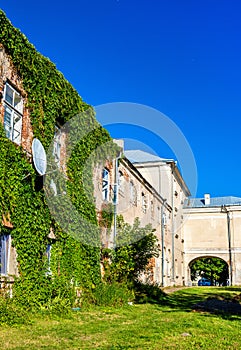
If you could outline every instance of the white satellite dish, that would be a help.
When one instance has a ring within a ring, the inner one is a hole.
[[[43,176],[46,172],[47,162],[46,153],[42,144],[37,138],[34,138],[32,144],[32,148],[33,160],[35,168],[39,175]]]

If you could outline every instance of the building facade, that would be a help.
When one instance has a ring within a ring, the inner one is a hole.
[[[202,199],[189,199],[190,192],[181,175],[175,160],[162,158],[139,150],[123,151],[117,159],[109,159],[94,167],[92,183],[87,185],[94,190],[85,197],[81,186],[82,174],[78,167],[78,158],[72,165],[77,175],[71,175],[72,196],[79,211],[85,213],[96,225],[95,210],[97,215],[97,220],[101,226],[101,242],[104,247],[114,247],[118,233],[116,223],[117,216],[122,215],[125,221],[132,225],[135,218],[139,218],[142,227],[150,223],[156,231],[161,255],[151,261],[151,273],[148,277],[151,281],[163,286],[191,284],[190,271],[190,263],[201,257],[219,257],[228,264],[230,284],[241,285],[241,198],[233,197],[211,198],[207,195]],[[11,150],[18,150],[16,159],[23,164],[23,171],[16,174],[12,170],[10,183],[9,178],[11,162],[6,162],[5,169],[0,163],[1,189],[0,262],[0,271],[1,281],[6,278],[10,281],[21,272],[20,260],[25,266],[22,273],[29,273],[43,262],[51,263],[51,244],[55,239],[55,261],[56,275],[60,274],[63,265],[67,272],[69,265],[80,261],[82,254],[85,254],[85,264],[80,268],[75,266],[79,272],[78,279],[82,279],[82,272],[88,270],[89,266],[98,266],[98,256],[90,248],[90,253],[81,246],[72,244],[72,250],[68,262],[56,262],[66,244],[66,238],[61,230],[55,232],[56,226],[49,214],[44,200],[33,182],[40,178],[34,172],[32,149],[33,138],[40,135],[43,141],[55,135],[53,146],[53,155],[57,166],[67,178],[66,150],[65,145],[66,133],[58,133],[58,128],[70,119],[73,115],[89,107],[83,102],[78,94],[47,59],[42,59],[30,44],[15,31],[0,11],[0,24],[8,29],[0,33],[1,40],[6,42],[10,36],[18,35],[17,43],[21,43],[20,49],[13,52],[15,66],[10,51],[0,43],[0,121],[5,135],[1,142],[11,143]],[[84,144],[79,153],[80,157],[88,149],[96,149],[102,144],[112,139],[103,131],[90,139],[91,145]],[[90,124],[99,127],[90,112],[90,119],[80,120],[81,127]],[[33,84],[31,91],[30,87],[33,77],[39,73],[39,67],[45,70]],[[87,199],[93,195],[95,202],[92,209],[88,207]],[[28,94],[23,82],[24,74],[29,76]],[[114,220],[111,221],[103,217],[103,213],[114,213]],[[88,273],[98,280],[98,268]],[[21,76],[16,66],[23,67],[29,65]],[[29,104],[30,93],[35,88],[36,93]],[[56,198],[59,194],[53,182],[52,188]],[[71,259],[78,249],[82,252],[75,257],[74,263]],[[17,208],[21,206],[25,209],[17,213]],[[25,242],[28,246],[25,255],[24,246]],[[93,257],[90,264],[89,257],[93,252]],[[16,55],[23,49],[25,54]],[[14,164],[14,169],[18,170],[18,164]],[[58,114],[64,110],[64,117]],[[16,225],[12,224],[14,214]],[[22,184],[27,178],[26,187]],[[40,260],[35,263],[36,255]],[[5,159],[11,156],[5,153]],[[4,192],[8,186],[8,195]],[[15,238],[11,235],[15,229]],[[16,160],[11,158],[12,165]],[[85,154],[85,160],[90,155]],[[24,65],[22,58],[26,59]]]
[[[165,160],[148,153],[138,150],[133,151],[125,151],[123,156],[117,161],[107,162],[104,168],[96,169],[96,173],[94,178],[96,198],[96,206],[100,218],[104,203],[117,203],[114,207],[114,211],[116,215],[122,215],[125,221],[130,224],[133,224],[135,218],[139,218],[142,227],[150,223],[155,230],[160,250],[160,254],[159,258],[154,258],[152,262],[152,281],[162,286],[179,285],[185,284],[184,276],[185,272],[184,263],[183,210],[183,204],[189,193],[187,187],[180,174],[175,162],[171,160]],[[107,235],[104,233],[102,239],[105,246],[113,247],[116,233],[115,221],[111,229],[104,228],[104,232],[108,232]]]
[[[0,44],[0,113],[0,121],[4,128],[7,138],[17,145],[21,145],[28,156],[31,158],[31,144],[33,137],[32,127],[30,121],[29,113],[26,107],[27,99],[27,95],[23,87],[22,81],[9,56],[2,45]],[[12,242],[11,231],[13,227],[11,220],[10,212],[2,210],[2,224],[3,228],[0,234],[0,276],[5,277],[18,275],[17,262],[17,256],[16,249],[13,247]],[[12,282],[12,277],[7,278]]]
[[[84,102],[72,85],[68,82],[49,59],[41,55],[20,31],[12,25],[0,9],[0,142],[1,148],[0,165],[0,285],[11,282],[14,276],[19,275],[19,281],[29,283],[29,290],[34,291],[38,280],[47,281],[46,276],[53,275],[52,283],[64,277],[70,283],[87,288],[100,282],[101,278],[99,260],[100,246],[88,246],[80,239],[91,237],[98,239],[96,214],[93,202],[93,183],[89,181],[87,188],[83,189],[82,172],[91,180],[91,169],[79,169],[93,151],[108,140],[112,146],[111,136],[95,119],[93,108]],[[50,211],[43,185],[43,171],[39,172],[35,160],[44,161],[43,157],[33,157],[31,148],[40,145],[50,150],[51,158],[54,158],[54,167],[47,171],[59,171],[58,183],[50,183],[53,200],[59,205],[62,218],[67,225],[67,230],[58,224]],[[89,135],[83,143],[79,143],[72,154],[67,156],[68,164],[61,160],[61,154],[66,153],[55,127],[64,125],[75,116],[80,116],[74,128]],[[69,208],[66,198],[67,189],[70,198],[73,200],[77,215],[84,217],[89,225],[87,231],[85,221],[81,226],[76,224],[78,240],[70,232],[73,222],[69,214]],[[93,132],[88,132],[91,124]],[[55,143],[51,144],[56,135]]]
[[[185,279],[187,285],[192,285],[190,270],[190,266],[192,262],[199,258],[210,257],[216,257],[221,259],[227,263],[229,278],[228,284],[233,285],[241,285],[241,237],[240,233],[241,223],[241,198],[232,196],[224,197],[210,198],[210,194],[206,194],[203,198],[190,199],[185,203],[184,214],[186,218],[184,228],[184,233],[185,239],[184,241]]]
[[[169,159],[161,158],[139,150],[129,151],[125,151],[125,155],[133,162],[133,164],[138,170],[157,191],[163,197],[165,201],[172,210],[168,213],[164,211],[164,219],[167,223],[163,251],[164,269],[167,282],[165,285],[181,285],[185,284],[184,249],[184,233],[183,229],[184,225],[184,220],[183,205],[186,199],[190,196],[190,192],[186,184],[179,171],[176,161]]]

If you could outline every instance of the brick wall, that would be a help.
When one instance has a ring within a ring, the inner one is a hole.
[[[2,44],[0,44],[0,121],[3,125],[4,111],[3,102],[2,104],[3,98],[4,86],[7,81],[20,93],[23,98],[24,104],[23,118],[22,127],[22,137],[21,144],[23,148],[26,152],[30,158],[32,153],[31,148],[33,137],[33,132],[31,124],[29,111],[26,107],[27,99],[27,95],[23,87],[22,81],[16,69],[13,65],[10,58],[6,52]]]

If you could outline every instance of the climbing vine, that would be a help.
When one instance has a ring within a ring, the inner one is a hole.
[[[2,126],[0,127],[0,214],[9,217],[13,226],[11,233],[17,253],[19,280],[16,285],[21,295],[34,291],[35,299],[37,294],[40,303],[45,302],[50,295],[57,295],[59,286],[74,284],[83,288],[93,288],[100,280],[100,247],[86,245],[75,239],[61,229],[51,216],[46,201],[42,187],[37,185],[40,180],[21,147],[17,146],[7,139]],[[27,94],[27,107],[30,112],[31,121],[34,137],[38,138],[47,150],[53,138],[56,124],[62,125],[80,112],[89,111],[81,114],[81,125],[76,126],[88,135],[80,141],[74,149],[68,162],[67,172],[68,176],[67,186],[69,195],[75,207],[89,222],[93,223],[94,235],[98,241],[98,228],[93,196],[92,170],[95,163],[102,161],[115,153],[116,147],[106,130],[100,126],[96,120],[93,108],[84,102],[76,91],[49,59],[41,55],[20,31],[14,27],[6,17],[4,12],[0,10],[0,41],[22,80],[23,86]],[[51,276],[47,274],[46,251],[47,244],[52,244],[51,257]],[[105,142],[110,142],[108,148],[101,152],[95,152]],[[48,237],[51,230],[55,233],[54,239]],[[86,167],[86,162],[89,158],[93,160]],[[78,228],[84,234],[85,227]],[[85,187],[83,183],[83,176],[85,180]],[[94,153],[94,157],[89,157]]]

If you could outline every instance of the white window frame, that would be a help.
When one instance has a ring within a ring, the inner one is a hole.
[[[102,197],[103,201],[109,201],[110,190],[109,181],[109,170],[106,168],[105,167],[102,171]]]
[[[11,235],[9,234],[0,234],[0,275],[5,276],[7,276],[9,271],[10,257],[11,239]]]
[[[47,265],[47,269],[46,274],[47,276],[51,276],[52,275],[51,266],[51,252],[52,246],[51,244],[47,244],[46,251]]]
[[[54,142],[53,145],[53,154],[55,161],[59,168],[60,165],[61,149],[61,135],[60,128],[57,126],[55,126]]]
[[[19,145],[21,144],[22,130],[23,108],[23,99],[19,92],[15,89],[7,82],[4,87],[3,99],[4,113],[4,128],[6,133],[6,137],[12,141]]]

